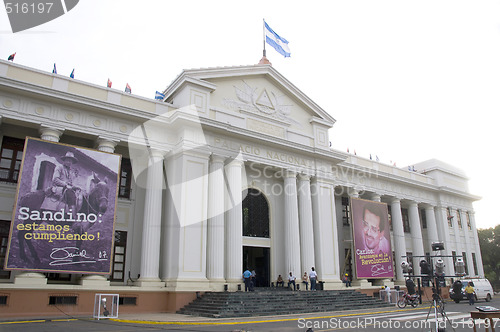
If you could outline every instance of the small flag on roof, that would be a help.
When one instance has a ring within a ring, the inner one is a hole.
[[[69,77],[74,79],[74,71],[76,70],[73,69],[70,75],[71,76]]]
[[[155,100],[163,100],[165,97],[166,96],[162,93],[158,91],[156,91],[155,94]]]
[[[57,74],[56,64],[54,63],[53,69],[52,73],[55,74]]]
[[[131,93],[131,88],[129,84],[127,83],[126,85],[125,92],[130,93]]]
[[[15,58],[16,53],[11,54],[8,58],[8,61],[14,61],[14,56]]]
[[[110,88],[112,87],[112,80],[111,82],[109,78],[108,77],[107,83],[107,87]]]
[[[281,54],[285,57],[290,57],[291,54],[288,45],[288,41],[284,38],[280,36],[274,31],[270,28],[268,24],[267,24],[264,19],[264,29],[265,41],[274,48],[277,52]]]

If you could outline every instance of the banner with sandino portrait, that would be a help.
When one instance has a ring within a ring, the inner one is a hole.
[[[394,275],[392,251],[391,246],[387,204],[378,202],[352,198],[351,203],[352,218],[354,241],[354,253],[356,265],[356,274],[358,279],[369,278],[392,278]]]
[[[10,233],[5,268],[11,270],[29,270],[33,271],[96,274],[110,274],[111,265],[114,236],[114,225],[118,188],[118,178],[121,160],[121,155],[27,137],[25,143]]]

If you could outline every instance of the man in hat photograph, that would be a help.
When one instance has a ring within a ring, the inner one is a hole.
[[[73,152],[68,151],[65,155],[61,156],[62,164],[56,166],[54,170],[52,181],[51,195],[44,202],[42,206],[43,209],[52,210],[58,210],[62,203],[66,205],[67,209],[72,211],[72,213],[76,213],[76,207],[78,199],[81,199],[81,188],[75,185],[75,181],[78,176],[78,170],[73,166],[78,163],[78,161]]]

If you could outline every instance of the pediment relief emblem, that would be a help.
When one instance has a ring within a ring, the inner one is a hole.
[[[267,116],[292,124],[292,123],[301,127],[303,126],[297,121],[290,117],[291,111],[293,105],[287,105],[285,101],[285,95],[278,95],[275,93],[264,88],[260,89],[256,87],[251,86],[243,80],[243,85],[239,87],[234,85],[237,100],[226,98],[223,99],[223,104],[226,106],[237,109],[256,113]]]

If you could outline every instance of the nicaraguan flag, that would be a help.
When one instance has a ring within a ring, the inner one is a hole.
[[[69,77],[74,79],[74,69],[73,69],[70,75],[71,76]]]
[[[288,46],[288,42],[285,38],[281,37],[269,27],[269,26],[264,20],[265,30],[265,34],[266,42],[274,48],[277,52],[281,54],[285,57],[290,57],[290,50]]]
[[[52,72],[53,74],[57,74],[56,64],[54,63],[53,71]]]
[[[163,100],[165,97],[166,96],[162,93],[158,91],[156,91],[155,94],[155,100]]]

